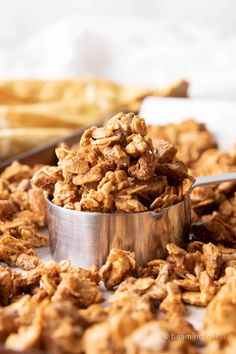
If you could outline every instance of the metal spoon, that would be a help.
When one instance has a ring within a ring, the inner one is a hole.
[[[180,202],[164,209],[159,214],[153,211],[138,213],[112,213],[82,212],[63,208],[56,205],[48,200],[48,222],[50,241],[50,249],[53,259],[57,261],[68,259],[75,265],[87,268],[94,264],[100,267],[106,260],[110,250],[113,248],[118,248],[135,252],[136,260],[138,266],[142,266],[149,261],[156,258],[163,258],[166,254],[166,245],[171,242],[179,245],[183,244],[188,240],[191,221],[191,207],[190,192],[186,198]],[[192,188],[231,181],[236,181],[236,172],[197,178]]]

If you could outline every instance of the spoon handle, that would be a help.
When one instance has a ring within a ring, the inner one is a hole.
[[[192,187],[193,188],[195,188],[201,186],[205,186],[211,184],[216,184],[224,182],[236,181],[236,172],[230,172],[228,173],[221,174],[215,175],[205,176],[201,177],[197,177],[195,182]]]

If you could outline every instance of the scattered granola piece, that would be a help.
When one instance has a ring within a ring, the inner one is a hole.
[[[0,200],[0,219],[3,221],[5,221],[11,218],[14,213],[16,213],[17,209],[17,208],[13,201],[4,200]]]
[[[153,139],[154,145],[158,145],[160,140],[162,139],[170,142],[176,146],[178,151],[177,158],[184,161],[188,166],[192,165],[206,150],[217,147],[217,143],[215,139],[211,133],[207,129],[205,125],[196,121],[192,119],[188,119],[178,124],[167,124],[164,126],[156,126],[156,125],[148,127],[148,133],[151,137]]]
[[[135,306],[135,304],[123,307],[120,311],[110,315],[107,319],[101,323],[97,324],[86,330],[83,339],[83,344],[84,350],[86,354],[90,354],[111,353],[111,349],[113,353],[121,353],[124,351],[125,343],[125,339],[135,330],[140,326],[154,318],[150,310],[150,307],[146,304],[141,307]]]
[[[41,328],[39,324],[33,324],[35,325],[25,326],[21,326],[17,334],[14,333],[10,335],[7,339],[5,343],[6,348],[16,350],[20,350],[20,351],[28,349],[37,348],[40,342]]]
[[[235,350],[235,343],[236,333],[235,329],[236,307],[235,288],[236,290],[236,276],[234,275],[229,278],[229,279],[221,288],[206,308],[206,312],[204,316],[203,323],[203,327],[202,332],[205,339],[206,348],[206,352],[211,354],[214,353],[233,353]]]
[[[30,295],[24,295],[20,299],[5,307],[0,308],[0,338],[3,342],[11,333],[15,333],[19,329],[21,325],[29,325],[31,322],[34,315],[35,307],[31,300]]]
[[[135,267],[135,261],[134,254],[128,251],[124,251],[116,248],[112,248],[105,264],[101,267],[100,271],[100,275],[102,280],[107,288],[110,289],[118,285],[129,275],[134,271]]]
[[[69,301],[73,303],[80,308],[85,308],[93,304],[103,302],[103,296],[97,284],[88,279],[84,278],[80,278],[76,272],[61,274],[62,280],[58,286],[56,291],[52,298],[52,302],[63,301]]]
[[[150,321],[137,329],[129,336],[125,340],[126,353],[131,354],[152,354],[156,352],[161,353],[166,350],[168,346],[168,342],[169,334],[166,330],[166,328],[161,326],[161,322],[155,321]]]
[[[11,184],[12,183],[16,183],[21,181],[24,179],[30,179],[32,176],[32,171],[30,167],[26,165],[21,165],[18,161],[14,161],[10,166],[5,169],[1,175],[1,178]]]
[[[207,271],[205,271],[201,273],[199,281],[200,281],[200,300],[204,303],[209,303],[209,301],[213,298],[216,293],[218,289],[214,281],[211,277]]]
[[[160,306],[160,310],[166,313],[174,313],[174,312],[180,315],[181,316],[185,314],[186,313],[186,309],[183,303],[182,302],[180,289],[177,284],[173,283],[174,282],[171,282],[167,283],[167,297],[161,302]]]
[[[209,243],[203,245],[203,252],[205,259],[206,270],[212,279],[216,279],[219,277],[221,269],[223,263],[223,259],[220,250],[216,246],[211,243]]]
[[[109,314],[109,309],[101,306],[97,304],[93,304],[91,305],[85,309],[83,309],[79,310],[79,314],[82,318],[89,326],[92,325],[100,323],[106,320]]]
[[[34,249],[29,249],[25,247],[21,241],[11,236],[3,236],[0,240],[0,260],[12,266],[16,266],[24,269],[27,270],[35,268],[39,263],[40,261],[39,259],[33,250]]]
[[[82,338],[86,325],[73,303],[67,301],[65,302],[57,302],[49,304],[42,309],[41,322],[42,333],[41,336],[41,346],[46,349],[47,352],[52,353],[63,353],[78,354],[82,353]]]
[[[192,345],[190,340],[178,339],[178,334],[174,333],[172,329],[172,325],[164,320],[155,320],[147,323],[141,326],[128,336],[125,340],[126,354],[152,354],[156,353],[165,354],[172,353],[179,354],[183,353],[190,354],[197,354],[198,350]],[[192,335],[195,335],[194,331],[192,331]],[[183,335],[183,331],[181,331],[182,337]],[[186,333],[187,338],[188,333]]]
[[[232,227],[223,220],[219,213],[215,211],[210,215],[204,215],[201,220],[197,222],[192,225],[191,229],[194,239],[204,242],[220,242],[226,245],[230,246],[236,244],[236,237]]]
[[[10,268],[0,267],[0,303],[5,306],[8,305],[13,295],[14,291],[14,282],[13,275]]]
[[[61,176],[59,168],[50,166],[44,166],[44,167],[35,173],[31,180],[34,185],[45,190],[50,193],[51,192],[53,191],[54,186],[57,181],[61,179]]]
[[[207,305],[208,301],[203,297],[202,297],[200,292],[192,291],[187,291],[183,293],[182,294],[182,301],[185,303],[201,307],[205,307]]]

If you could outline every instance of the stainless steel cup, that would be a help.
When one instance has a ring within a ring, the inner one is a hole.
[[[100,267],[105,262],[110,250],[114,247],[135,252],[137,266],[142,266],[149,261],[156,258],[163,258],[166,254],[166,245],[171,242],[181,246],[188,238],[191,221],[191,209],[190,194],[184,200],[170,207],[164,209],[159,213],[154,212],[132,213],[109,213],[83,212],[67,209],[57,206],[48,200],[48,222],[50,241],[50,249],[52,256],[55,261],[59,261],[65,259],[70,259],[74,265],[87,268],[94,264]],[[236,173],[229,173],[222,175],[201,177],[196,180],[193,188],[204,185],[229,181],[236,180]]]

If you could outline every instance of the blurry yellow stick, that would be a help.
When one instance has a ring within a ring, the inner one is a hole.
[[[34,146],[42,143],[47,142],[58,137],[62,137],[67,135],[71,133],[71,129],[53,128],[31,128],[25,129],[21,128],[13,129],[8,129],[0,129],[0,160],[6,159],[10,157],[28,149]]]

